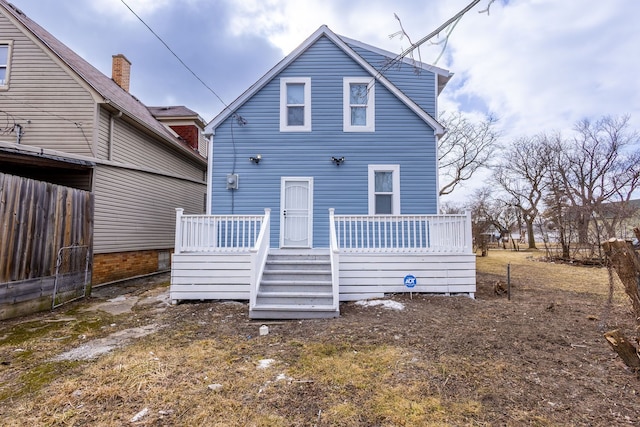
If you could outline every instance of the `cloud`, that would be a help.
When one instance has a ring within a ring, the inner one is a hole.
[[[122,1],[114,0],[90,0],[90,5],[93,10],[104,17],[116,18],[123,21],[133,21],[137,19],[129,10]],[[125,0],[127,5],[140,16],[148,16],[172,3],[172,0]]]
[[[480,97],[508,126],[507,132],[513,134],[534,134],[539,132],[572,127],[574,122],[584,117],[597,117],[608,114],[638,113],[637,93],[640,89],[637,77],[637,58],[630,56],[640,41],[639,33],[633,29],[634,23],[628,18],[630,2],[557,2],[549,0],[512,2],[505,6],[493,7],[490,16],[469,14],[464,25],[459,25],[452,37],[450,68],[458,73],[463,82],[445,95],[455,100],[464,97]],[[625,94],[631,85],[636,96],[635,103],[630,101]]]

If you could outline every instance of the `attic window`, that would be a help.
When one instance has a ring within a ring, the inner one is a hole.
[[[311,131],[311,78],[280,78],[280,132],[307,132]]]
[[[12,41],[0,41],[0,89],[8,89],[9,83],[10,65],[11,59]]]
[[[374,80],[370,77],[361,78],[355,77],[345,77],[343,80],[343,128],[344,132],[371,132],[375,131],[375,89]]]

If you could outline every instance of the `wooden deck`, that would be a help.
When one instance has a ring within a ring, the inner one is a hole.
[[[331,294],[331,299],[322,301],[323,306],[332,305],[338,313],[338,302],[380,297],[390,293],[412,292],[416,293],[465,294],[473,298],[476,290],[475,267],[475,255],[472,251],[470,215],[354,216],[337,216],[330,210],[330,247],[322,250],[326,256],[327,270],[323,274],[323,298]],[[322,249],[300,250],[279,250],[271,248],[269,232],[270,212],[266,209],[264,216],[184,216],[179,211],[176,220],[176,247],[172,259],[170,299],[174,302],[190,299],[210,300],[215,299],[249,300],[251,312],[259,312],[260,297],[268,290],[269,278],[264,279],[269,254],[286,252],[290,254],[309,255]],[[304,301],[303,279],[318,268],[299,264],[299,274],[292,271],[285,272],[295,286],[288,286],[277,305],[280,312],[272,315],[261,312],[264,318],[306,318],[300,312],[314,305],[314,301]],[[299,309],[299,314],[285,316],[284,312],[294,312],[296,308],[283,308],[284,301],[289,301]],[[300,297],[294,295],[296,282],[300,287]]]

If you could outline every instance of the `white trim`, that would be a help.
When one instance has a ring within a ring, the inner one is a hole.
[[[209,154],[207,158],[208,162],[206,174],[207,176],[206,181],[207,185],[206,200],[206,215],[212,215],[212,193],[213,189],[212,185],[213,179],[213,136],[208,138],[208,150],[207,148]]]
[[[12,55],[13,45],[13,40],[0,40],[0,46],[7,46],[7,53],[6,64],[3,64],[5,71],[5,79],[4,84],[0,84],[0,90],[4,91],[9,89],[10,76],[11,70]]]
[[[400,165],[396,164],[370,164],[368,167],[368,215],[375,215],[375,172],[392,172],[392,183],[393,187],[392,200],[392,215],[401,215],[400,192]]]
[[[311,78],[307,77],[284,77],[280,79],[280,132],[310,132],[312,127],[311,126]],[[287,124],[287,110],[289,105],[287,101],[287,84],[304,84],[304,104],[302,105],[304,109],[304,122],[302,126],[293,126]]]
[[[303,53],[321,37],[325,36],[333,42],[375,79],[377,80],[406,105],[419,117],[424,121],[433,129],[436,134],[442,134],[446,131],[438,121],[425,111],[381,74],[345,43],[342,38],[333,33],[325,24],[317,30],[291,53],[282,60],[266,74],[249,88],[238,98],[209,122],[206,129],[206,133],[214,133],[216,128],[253,96]]]
[[[308,185],[308,222],[307,227],[308,245],[299,248],[313,248],[313,185],[314,177],[294,177],[290,176],[284,177],[284,175],[281,179],[280,204],[279,243],[279,248],[292,248],[292,246],[286,246],[284,240],[284,217],[285,195],[285,185],[287,181],[306,181]]]
[[[375,80],[370,77],[343,77],[343,132],[375,132]],[[350,88],[351,84],[366,84],[368,93],[366,109],[366,126],[351,125],[351,118]]]

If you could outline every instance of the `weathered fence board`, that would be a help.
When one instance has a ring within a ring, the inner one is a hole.
[[[60,248],[70,246],[87,246],[91,254],[93,228],[94,206],[93,194],[85,191],[11,175],[0,173],[0,305],[16,303],[34,297],[51,297],[54,289],[49,283],[56,273],[57,254]],[[85,256],[80,259],[70,261],[73,271],[86,265],[86,251]],[[84,280],[80,280],[79,286],[84,287]]]

